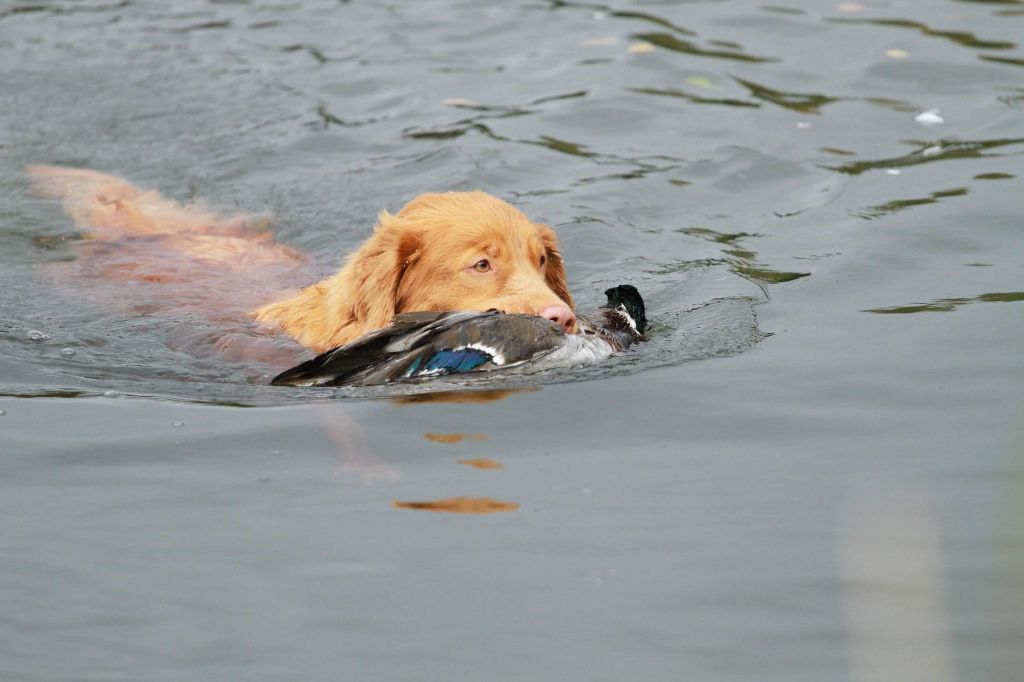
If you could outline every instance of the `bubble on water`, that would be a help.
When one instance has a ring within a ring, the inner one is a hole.
[[[76,355],[76,350],[70,347],[66,347],[60,350],[61,356],[70,357]]]
[[[183,421],[175,421],[170,424],[174,427],[181,427],[185,426],[185,422]]]
[[[110,390],[103,392],[103,397],[110,398],[121,398],[122,394],[116,391]]]
[[[41,342],[46,340],[50,338],[48,334],[42,331],[33,329],[27,332],[27,338],[32,341],[37,342]]]

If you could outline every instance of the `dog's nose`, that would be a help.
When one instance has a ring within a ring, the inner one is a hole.
[[[575,331],[576,319],[572,310],[565,306],[561,305],[548,306],[541,311],[540,316],[552,321],[559,325],[566,333],[572,333]]]

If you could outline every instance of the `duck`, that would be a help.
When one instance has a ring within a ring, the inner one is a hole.
[[[623,284],[605,290],[607,301],[599,310],[600,316],[596,322],[578,316],[580,332],[570,334],[557,324],[543,317],[490,310],[483,312],[409,312],[396,315],[389,325],[287,370],[272,378],[271,385],[317,387],[366,386],[423,380],[429,377],[500,370],[527,365],[535,370],[600,362],[646,339],[647,323],[644,299],[633,285]]]

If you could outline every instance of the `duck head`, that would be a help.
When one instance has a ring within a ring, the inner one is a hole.
[[[607,302],[603,308],[605,327],[619,331],[634,331],[642,340],[647,327],[647,323],[645,307],[643,300],[637,289],[633,285],[623,284],[608,289],[604,292],[607,298]]]

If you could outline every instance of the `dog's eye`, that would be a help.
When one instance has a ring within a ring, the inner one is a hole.
[[[546,262],[546,255],[541,255],[539,261],[540,267],[542,268],[545,266]]]
[[[491,265],[488,259],[482,259],[475,263],[473,268],[476,272],[483,273],[491,271]]]

